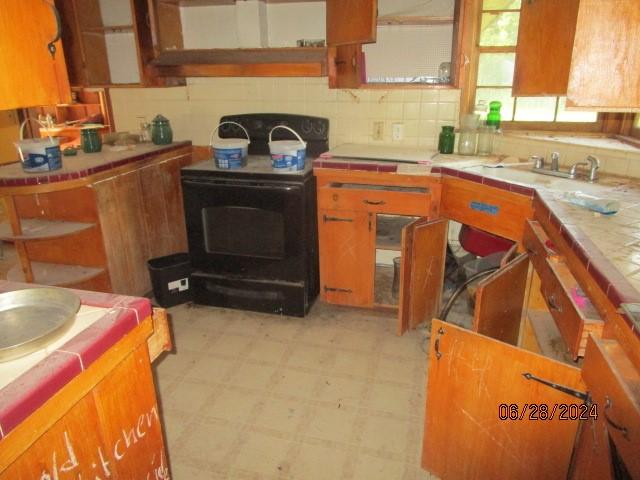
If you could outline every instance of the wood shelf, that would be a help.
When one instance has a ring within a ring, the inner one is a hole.
[[[377,20],[377,25],[446,25],[453,24],[454,21],[453,16],[414,16],[392,15],[386,15],[382,16],[379,16]]]
[[[200,76],[321,76],[326,75],[327,49],[323,47],[285,47],[279,48],[245,49],[200,49],[165,51],[150,63],[150,67],[156,75],[173,77]]]
[[[40,219],[21,219],[20,222],[22,231],[22,235],[15,235],[13,232],[9,223],[0,223],[0,240],[7,240],[12,241],[21,240],[26,241],[40,239],[50,239],[62,237],[74,234],[96,226],[94,223],[89,223],[62,221],[56,221]]]
[[[34,283],[43,285],[56,286],[70,286],[90,280],[105,272],[105,269],[100,268],[72,265],[56,264],[40,262],[30,262],[34,277]],[[7,274],[7,280],[17,282],[26,282],[21,266],[17,264],[10,269]]]
[[[378,215],[376,222],[376,249],[400,251],[401,249],[402,229],[411,223],[418,219],[418,217],[404,216]]]
[[[133,32],[133,25],[112,25],[114,26],[91,27],[84,28],[81,33],[120,33]]]

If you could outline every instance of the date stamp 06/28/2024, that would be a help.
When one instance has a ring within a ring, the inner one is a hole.
[[[505,421],[551,421],[555,419],[567,421],[584,420],[596,420],[598,417],[598,405],[594,403],[589,404],[559,403],[554,404],[538,403],[527,403],[523,404],[509,403],[502,403],[498,405],[498,419]]]

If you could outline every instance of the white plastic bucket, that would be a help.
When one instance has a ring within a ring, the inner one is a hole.
[[[244,127],[237,122],[229,121],[225,121],[218,125],[211,134],[210,141],[210,145],[213,150],[213,155],[215,162],[217,168],[226,169],[235,169],[245,167],[247,162],[248,148],[250,141],[248,133]],[[238,138],[219,138],[214,139],[214,135],[223,124],[233,124],[240,127],[248,137],[246,139]]]
[[[273,168],[282,171],[299,171],[305,169],[306,149],[307,144],[302,139],[297,132],[286,126],[279,125],[273,128],[269,134],[269,146]],[[272,132],[278,128],[287,130],[293,133],[299,140],[284,140],[272,141]]]
[[[20,129],[20,140],[14,142],[19,154],[24,172],[32,173],[45,172],[60,169],[62,166],[61,153],[59,145],[59,139],[50,136],[47,138],[40,138],[24,139],[24,128],[29,119],[44,127],[46,126],[36,119],[28,118],[22,122]]]

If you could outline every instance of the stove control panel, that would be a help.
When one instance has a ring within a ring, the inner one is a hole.
[[[242,125],[247,131],[251,141],[249,154],[254,149],[264,150],[265,145],[268,149],[269,133],[275,126],[286,126],[297,132],[304,141],[314,144],[307,146],[322,152],[328,150],[329,130],[329,120],[325,118],[301,115],[264,113],[266,114],[244,114],[223,116],[219,122],[231,121]],[[245,134],[238,126],[231,124],[223,124],[219,129],[220,138],[246,138]],[[292,140],[296,139],[295,135],[283,129],[279,129],[273,132],[272,140]]]

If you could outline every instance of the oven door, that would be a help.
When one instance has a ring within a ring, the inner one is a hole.
[[[281,280],[299,280],[304,268],[304,201],[302,185],[278,182],[226,180],[196,177],[185,177],[182,182],[190,257],[194,268],[208,272],[250,278]]]

